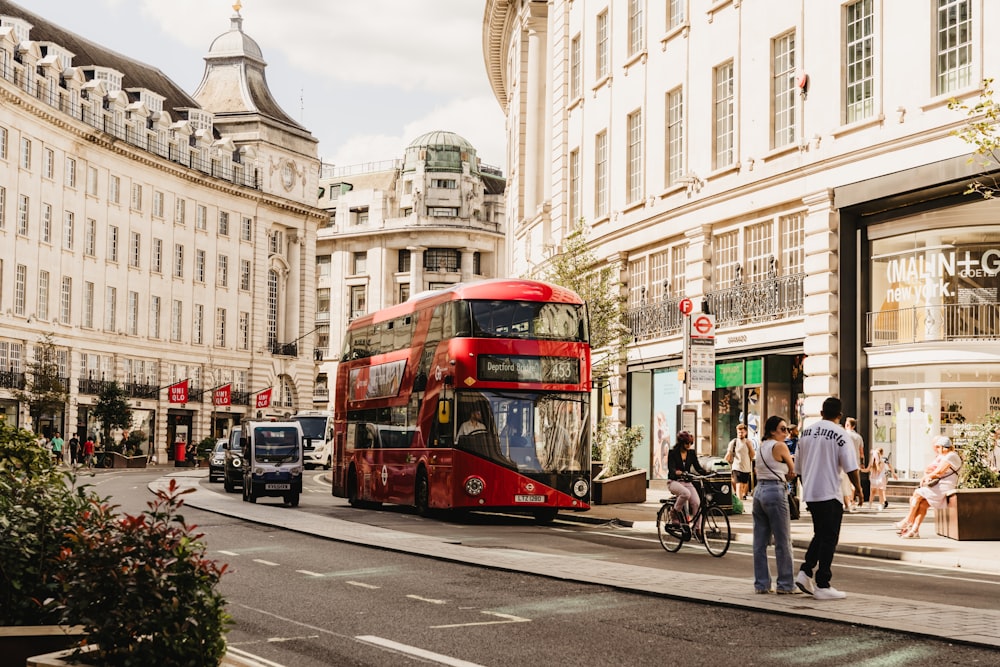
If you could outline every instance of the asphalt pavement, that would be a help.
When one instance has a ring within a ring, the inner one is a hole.
[[[170,478],[195,491],[184,496],[185,503],[195,508],[343,542],[403,552],[462,563],[600,585],[676,599],[752,609],[922,635],[950,641],[1000,648],[1000,610],[963,607],[960,599],[947,604],[850,591],[846,599],[820,602],[807,595],[755,595],[745,576],[733,577],[682,572],[580,558],[570,555],[501,549],[481,550],[433,537],[298,512],[272,505],[242,503],[236,498],[204,489],[199,481],[208,471],[194,469],[175,472],[152,483],[149,488],[165,488]],[[960,542],[936,536],[930,515],[922,528],[922,540],[901,540],[896,534],[889,515],[901,512],[861,512],[845,514],[839,551],[903,561],[910,563],[1000,575],[1000,548],[996,542]],[[595,506],[589,512],[560,514],[559,519],[595,523],[612,522],[655,533],[655,515],[664,492],[650,490],[645,503]],[[794,546],[805,548],[812,533],[807,511],[792,525]],[[751,542],[751,516],[743,514],[730,517],[736,541]]]

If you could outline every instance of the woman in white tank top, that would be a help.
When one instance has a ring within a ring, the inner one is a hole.
[[[755,462],[757,481],[753,502],[753,539],[754,587],[756,593],[769,593],[771,589],[771,579],[767,558],[767,547],[773,535],[777,568],[777,594],[793,594],[797,591],[794,583],[787,482],[795,478],[794,460],[784,442],[787,434],[787,424],[783,418],[771,415],[764,424],[763,437]]]

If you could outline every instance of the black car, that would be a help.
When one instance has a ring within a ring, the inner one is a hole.
[[[217,441],[210,455],[209,464],[209,482],[223,481],[225,474],[225,446],[228,440],[220,437]]]
[[[237,487],[243,488],[243,470],[244,460],[241,441],[242,427],[236,426],[230,430],[228,442],[224,446],[225,457],[224,472],[224,489],[230,493],[235,492]]]

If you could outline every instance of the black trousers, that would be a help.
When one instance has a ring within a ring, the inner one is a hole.
[[[836,547],[838,543],[843,514],[843,506],[840,500],[833,499],[824,501],[807,503],[807,508],[811,515],[814,531],[814,535],[806,552],[804,561],[800,569],[812,578],[815,569],[815,585],[820,588],[829,588],[832,575],[831,567]]]

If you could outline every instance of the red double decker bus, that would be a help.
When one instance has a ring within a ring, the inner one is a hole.
[[[358,318],[349,325],[337,376],[334,415],[333,496],[348,498],[354,507],[389,503],[415,506],[422,515],[436,509],[511,511],[533,514],[540,521],[552,521],[559,509],[588,510],[590,493],[590,352],[587,313],[583,301],[572,291],[542,282],[522,280],[490,280],[417,295],[407,302]]]

